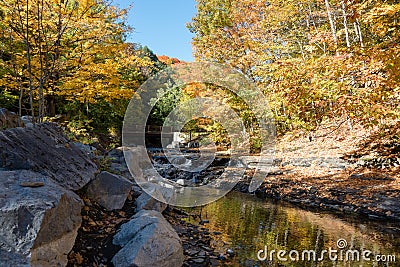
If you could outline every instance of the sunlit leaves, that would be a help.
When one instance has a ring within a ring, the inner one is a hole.
[[[264,91],[269,100],[280,130],[284,131],[298,127],[316,128],[323,119],[343,120],[348,119],[369,125],[399,118],[400,50],[398,45],[399,37],[399,14],[400,6],[396,1],[316,0],[271,0],[267,2],[254,0],[210,1],[198,0],[198,13],[189,27],[195,35],[194,42],[197,60],[210,60],[228,64],[240,70],[254,80]],[[230,10],[225,13],[220,10]],[[217,21],[214,16],[220,16]]]
[[[5,90],[25,92],[31,91],[39,109],[38,116],[43,116],[45,100],[49,96],[60,95],[67,100],[92,103],[100,100],[129,99],[145,78],[143,73],[154,64],[150,58],[139,51],[135,45],[124,43],[125,37],[130,29],[125,23],[127,10],[117,8],[109,1],[86,0],[82,1],[44,0],[3,0],[0,5],[2,17],[0,21],[0,44],[1,50],[0,71],[0,83]]]

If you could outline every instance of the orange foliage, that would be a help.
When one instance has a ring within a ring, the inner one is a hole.
[[[158,60],[163,63],[167,65],[180,64],[185,62],[178,60],[180,59],[175,58],[171,58],[165,55],[157,55]]]

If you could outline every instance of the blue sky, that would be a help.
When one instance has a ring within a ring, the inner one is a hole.
[[[156,55],[165,55],[189,62],[193,61],[191,41],[193,36],[186,27],[186,23],[191,21],[196,12],[195,4],[195,0],[114,0],[114,3],[122,7],[133,6],[128,15],[128,24],[134,28],[133,33],[128,37],[128,41],[147,45]]]

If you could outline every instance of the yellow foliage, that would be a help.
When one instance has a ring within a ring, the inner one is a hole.
[[[142,68],[151,67],[152,63],[150,59],[138,55],[132,52],[131,45],[124,42],[124,36],[130,29],[124,23],[127,12],[112,5],[108,1],[86,0],[81,1],[43,0],[5,0],[0,3],[0,12],[3,16],[0,22],[0,45],[6,58],[1,60],[0,71],[4,69],[4,74],[0,74],[0,85],[8,90],[30,92],[39,105],[39,116],[43,110],[45,96],[56,94],[64,96],[67,100],[77,100],[83,102],[94,102],[98,99],[113,99],[130,98],[139,85],[138,77],[130,74],[135,72],[140,73]]]

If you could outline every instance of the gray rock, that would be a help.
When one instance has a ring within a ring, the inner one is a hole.
[[[33,118],[32,116],[22,116],[21,119],[22,122],[24,123],[25,127],[33,127],[34,123]]]
[[[151,194],[156,197],[156,199],[151,196],[144,192],[136,199],[135,203],[136,211],[145,210],[153,210],[157,211],[162,212],[166,209],[167,205],[167,204],[161,201],[157,200],[157,199],[163,199],[161,200],[165,201],[160,191],[156,190]]]
[[[78,229],[81,224],[81,210],[83,203],[76,194],[63,188],[47,177],[41,174],[26,170],[18,171],[0,171],[0,258],[1,266],[65,266],[67,262],[67,256],[74,244]],[[36,184],[41,184],[42,186],[30,187]]]
[[[97,166],[90,160],[88,156],[72,143],[66,139],[61,128],[54,124],[50,123],[35,125],[30,128],[16,128],[0,132],[0,167],[4,170],[19,170],[23,169],[38,172],[52,179],[64,188],[74,190],[80,189],[93,179],[97,170]]]
[[[117,173],[117,174],[122,176],[134,182],[133,178],[124,160],[122,163],[116,163],[112,162],[110,165],[109,170],[113,172],[113,173]]]
[[[146,156],[147,158],[147,150],[143,147],[119,147],[109,151],[107,156],[111,161],[110,170],[119,174],[130,180],[143,178],[143,171],[152,168],[152,164],[147,160],[143,157]]]
[[[115,267],[126,267],[130,266],[147,267],[161,266],[166,267],[173,267],[182,266],[184,259],[182,245],[179,237],[172,227],[165,219],[160,212],[154,211],[142,210],[134,216],[132,220],[122,226],[118,233],[114,236],[113,243],[124,247],[111,259]]]
[[[152,164],[148,158],[146,160],[147,154],[148,156],[147,151],[144,147],[123,147],[122,149],[124,153],[124,158],[129,169],[136,180],[141,179],[144,177],[144,173],[145,171],[153,168]]]
[[[95,147],[85,144],[78,142],[74,142],[74,145],[82,151],[92,159],[93,158],[95,158],[95,152],[97,149]]]
[[[114,210],[122,208],[133,186],[132,182],[121,176],[113,174],[104,171],[97,175],[95,179],[88,185],[87,192],[89,198],[95,201],[108,210]]]
[[[178,179],[177,178],[176,183],[182,186],[188,186],[188,181],[184,179]]]
[[[5,267],[30,267],[29,260],[27,257],[22,256],[19,254],[13,251],[10,251],[7,249],[0,248],[0,263]],[[0,243],[1,245],[1,241]]]
[[[143,193],[143,190],[137,185],[133,185],[132,188],[132,193],[133,197],[137,198],[138,197]]]
[[[129,173],[128,167],[124,164],[123,164],[112,162],[110,165],[109,169],[114,172],[118,173],[122,173],[128,171]]]
[[[149,184],[151,183],[145,185],[144,192],[135,200],[136,211],[139,211],[143,209],[150,210],[155,210],[161,212],[165,210],[167,206],[167,203],[175,203],[176,199],[176,193],[173,188],[169,188],[156,184]]]

